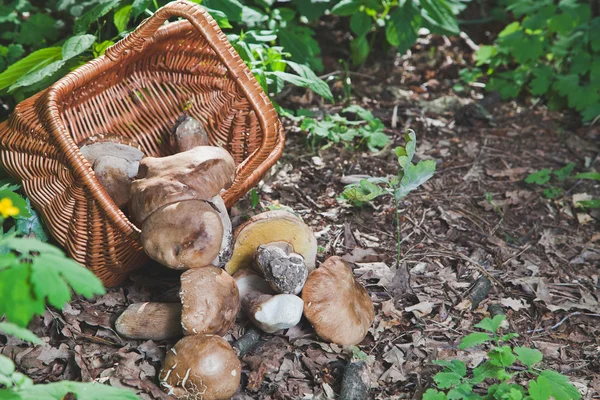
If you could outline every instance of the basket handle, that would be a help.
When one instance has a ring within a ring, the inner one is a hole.
[[[113,61],[117,61],[122,57],[127,55],[132,51],[138,51],[142,50],[146,40],[153,36],[160,27],[170,18],[175,16],[185,18],[194,25],[213,48],[218,48],[223,45],[223,40],[226,41],[226,37],[220,30],[216,22],[205,9],[194,3],[183,0],[178,0],[169,3],[157,10],[153,15],[146,19],[133,31],[126,37],[110,47],[106,50],[105,55]]]

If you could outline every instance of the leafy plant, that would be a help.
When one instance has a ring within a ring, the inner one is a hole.
[[[339,199],[343,201],[347,201],[356,206],[361,206],[381,196],[390,195],[394,199],[397,234],[397,261],[399,265],[401,257],[401,243],[402,239],[399,206],[400,201],[411,192],[415,190],[432,177],[435,171],[436,165],[434,160],[420,160],[415,165],[412,161],[416,150],[416,136],[414,131],[408,130],[404,137],[406,142],[404,147],[400,146],[396,147],[395,152],[398,158],[398,175],[391,178],[375,178],[363,179],[359,183],[347,185],[341,194]]]
[[[17,218],[17,224],[7,232],[0,235],[0,318],[4,318],[5,322],[0,322],[0,334],[11,335],[33,344],[42,344],[41,340],[26,328],[34,315],[40,315],[45,311],[46,303],[60,309],[71,299],[71,290],[78,294],[88,297],[105,293],[103,286],[93,273],[65,256],[61,250],[34,238],[17,237],[19,230],[19,219],[23,218],[28,222],[27,226],[34,226],[31,231],[42,229],[38,222],[30,222],[35,216],[28,202],[15,192],[18,186],[7,184],[0,188],[0,226],[4,225],[8,218]],[[121,399],[137,399],[136,395],[129,391],[99,384],[72,382],[67,381],[35,386],[30,378],[16,370],[14,363],[7,357],[0,355],[0,399],[25,400],[64,399],[70,393],[80,400]]]
[[[353,105],[342,110],[345,113],[352,113],[357,115],[359,119],[354,121],[348,119],[338,114],[328,115],[321,121],[308,117],[304,118],[300,128],[308,133],[307,140],[310,148],[314,151],[317,144],[325,142],[327,147],[334,143],[344,143],[348,148],[365,146],[371,151],[375,152],[381,149],[390,143],[390,139],[384,131],[385,127],[380,119],[374,117],[370,111],[356,105]],[[355,139],[358,139],[358,144],[354,146]]]
[[[526,347],[513,346],[507,343],[512,339],[519,336],[515,333],[502,334],[499,329],[505,319],[505,315],[498,315],[491,319],[486,317],[476,327],[484,331],[471,333],[462,339],[458,348],[465,349],[484,344],[490,346],[487,356],[487,360],[468,373],[466,364],[460,360],[438,360],[433,363],[444,368],[433,377],[436,387],[429,389],[423,395],[423,400],[468,399],[547,400],[551,398],[558,400],[580,399],[581,395],[575,386],[571,384],[567,377],[552,370],[540,370],[538,366],[543,360],[543,355],[540,351]],[[486,396],[482,396],[474,391],[475,387],[479,386],[486,380],[496,383],[489,385]],[[513,368],[519,364],[519,368]]]
[[[571,162],[565,166],[557,170],[554,170],[547,168],[536,171],[528,175],[528,177],[524,181],[529,184],[533,184],[544,187],[543,196],[549,199],[555,199],[561,197],[564,192],[562,188],[557,186],[551,181],[554,177],[559,182],[563,182],[570,178],[573,179],[586,179],[600,181],[600,173],[594,172],[586,172],[573,174],[575,165]],[[577,206],[584,208],[600,208],[600,199],[593,199],[578,202]]]
[[[533,2],[529,0],[508,0],[507,10],[521,20],[510,23],[498,36],[494,45],[481,47],[476,54],[477,66],[485,68],[485,74],[490,77],[486,88],[499,91],[504,99],[515,98],[524,91],[534,96],[547,98],[549,106],[555,108],[567,106],[581,113],[584,120],[591,120],[600,114],[600,37],[596,34],[600,28],[600,16],[593,16],[589,1],[565,0],[558,2],[551,0],[541,0]]]

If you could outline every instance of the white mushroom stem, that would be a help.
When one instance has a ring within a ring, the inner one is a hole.
[[[233,239],[232,226],[226,206],[221,196],[217,195],[210,200],[209,202],[218,213],[223,227],[223,235],[221,243],[221,249],[218,255],[212,263],[214,265],[221,268],[228,262],[231,257],[233,249]]]
[[[273,295],[268,283],[263,279],[249,270],[241,270],[234,278],[239,289],[242,308],[246,313],[251,321],[260,329],[268,333],[273,333],[282,329],[290,328],[298,324],[302,316],[304,302],[297,296],[289,294],[281,294]]]

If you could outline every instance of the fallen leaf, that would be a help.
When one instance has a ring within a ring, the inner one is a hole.
[[[502,298],[501,300],[501,304],[506,307],[508,307],[514,310],[514,311],[518,311],[522,309],[526,309],[530,306],[526,301],[522,299],[506,298]]]
[[[435,304],[435,303],[428,301],[424,301],[415,305],[405,308],[406,313],[407,312],[413,312],[414,315],[418,318],[420,318],[427,315],[431,313]]]

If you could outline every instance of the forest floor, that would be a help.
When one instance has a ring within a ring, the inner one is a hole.
[[[373,395],[376,399],[420,398],[438,369],[432,360],[458,358],[474,368],[486,356],[483,348],[458,351],[458,343],[481,319],[500,309],[507,314],[508,330],[521,335],[513,343],[539,349],[544,354],[545,366],[569,376],[587,399],[600,398],[600,215],[579,212],[572,202],[585,194],[600,198],[600,186],[592,181],[552,180],[553,186],[565,191],[553,201],[542,196],[543,187],[523,182],[529,173],[545,168],[559,169],[572,162],[577,172],[600,167],[600,125],[580,127],[577,116],[551,112],[540,104],[505,102],[474,87],[459,96],[452,89],[472,52],[461,38],[451,41],[438,37],[422,38],[410,57],[399,58],[386,65],[375,63],[352,76],[354,102],[368,108],[383,121],[395,145],[403,144],[404,129],[411,127],[417,134],[417,159],[435,159],[438,172],[418,191],[413,192],[401,203],[402,262],[396,267],[396,234],[394,204],[390,198],[377,199],[373,206],[351,207],[335,200],[344,188],[341,178],[355,175],[388,176],[398,173],[393,146],[378,153],[347,149],[341,144],[313,153],[308,150],[303,133],[290,121],[286,121],[288,138],[284,156],[259,186],[260,206],[252,210],[247,198],[231,211],[236,221],[276,203],[294,209],[314,230],[323,249],[318,260],[338,254],[355,264],[355,275],[364,284],[376,305],[375,323],[359,348],[368,355],[374,382]],[[19,369],[41,383],[66,379],[103,382],[140,391],[142,399],[168,399],[156,383],[161,361],[174,342],[135,341],[118,337],[113,329],[115,319],[130,303],[144,301],[177,301],[178,274],[151,266],[132,276],[129,282],[92,301],[77,299],[60,312],[51,309],[30,328],[49,345],[30,348],[10,337],[1,352],[14,358]],[[264,335],[256,348],[243,357],[242,389],[236,399],[336,399],[351,350],[321,342],[304,319],[299,326],[273,335]],[[344,107],[321,103],[307,93],[293,91],[281,104],[290,109],[308,108],[319,114],[338,113]],[[239,322],[226,338],[232,341],[243,335],[247,323]],[[481,109],[475,103],[488,110],[489,118],[481,118]]]

